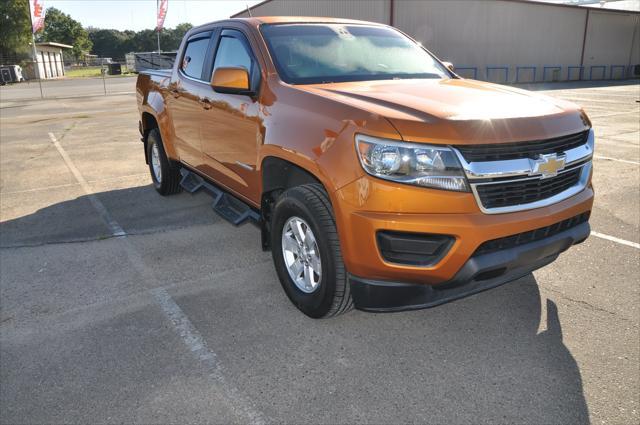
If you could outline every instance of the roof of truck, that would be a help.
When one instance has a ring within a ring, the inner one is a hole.
[[[260,17],[238,18],[233,18],[216,21],[211,22],[191,28],[187,34],[188,35],[193,34],[203,28],[208,27],[213,24],[218,24],[226,22],[244,22],[251,26],[256,27],[262,24],[269,24],[318,23],[341,24],[358,24],[371,25],[388,26],[385,24],[359,20],[337,18],[325,17],[290,16],[262,16]]]
[[[359,20],[325,17],[295,16],[258,16],[260,17],[240,18],[231,18],[234,20],[240,20],[249,22],[253,24],[265,24],[288,23],[329,23],[352,24],[362,24],[385,25],[383,24]]]

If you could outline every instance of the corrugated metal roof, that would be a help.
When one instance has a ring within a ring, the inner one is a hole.
[[[608,11],[619,12],[627,12],[640,13],[640,0],[503,0],[507,1],[529,3],[535,3],[543,5],[578,8],[583,8],[585,7],[603,9]],[[269,3],[274,0],[265,0],[248,8],[250,13],[264,4]],[[239,17],[247,12],[247,8],[245,8],[230,16],[232,18]],[[402,0],[396,0],[399,4]],[[350,0],[341,0],[345,2]]]
[[[599,9],[610,10],[623,11],[640,12],[640,0],[535,0],[540,2],[580,7],[587,7]]]
[[[53,42],[43,42],[39,43],[36,43],[36,46],[46,46],[50,47],[69,48],[74,48],[72,47],[74,46],[61,43]]]

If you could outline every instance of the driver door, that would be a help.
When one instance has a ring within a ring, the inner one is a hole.
[[[201,142],[203,157],[203,172],[230,189],[258,205],[260,201],[256,188],[259,187],[259,173],[257,169],[257,153],[262,142],[261,119],[259,115],[259,104],[257,99],[247,95],[218,93],[209,87],[208,95],[202,100],[208,104],[201,127]],[[213,72],[220,67],[244,67],[249,73],[253,91],[257,91],[258,80],[260,72],[259,67],[246,36],[239,30],[227,28],[222,30],[218,39],[213,66]]]

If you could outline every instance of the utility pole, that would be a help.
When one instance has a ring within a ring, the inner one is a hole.
[[[35,43],[35,38],[32,31],[32,48],[34,72],[34,74],[37,80],[38,80],[40,93],[41,95],[41,99],[45,98],[44,97],[43,95],[42,82],[40,77],[39,66],[37,60],[37,53]]]
[[[40,94],[42,99],[44,98],[43,93],[41,78],[37,58],[37,53],[35,40],[35,36],[33,30],[33,15],[31,11],[31,0],[29,0],[27,3],[30,19],[32,30],[32,54],[33,58],[34,74],[39,83]]]

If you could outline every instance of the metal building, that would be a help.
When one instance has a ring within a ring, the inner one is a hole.
[[[321,0],[267,0],[250,8],[252,16],[286,15],[295,16],[324,16],[357,19],[388,24],[398,28],[417,40],[440,58],[454,63],[459,74],[467,77],[499,82],[519,82],[575,80],[620,79],[640,76],[640,12],[624,11],[520,0]],[[246,9],[232,17],[248,17]]]
[[[65,73],[63,55],[63,49],[71,49],[73,46],[65,44],[52,42],[44,42],[42,43],[36,43],[36,56],[38,69],[40,78],[45,79],[50,79],[64,77]],[[24,70],[29,79],[35,79],[36,75],[33,66],[33,62]]]

